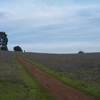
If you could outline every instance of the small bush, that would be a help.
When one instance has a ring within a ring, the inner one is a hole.
[[[84,52],[83,51],[79,51],[78,54],[84,54]]]
[[[22,52],[23,51],[21,47],[19,46],[15,46],[14,49],[14,51],[18,52]]]

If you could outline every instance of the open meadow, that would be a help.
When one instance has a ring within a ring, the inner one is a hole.
[[[85,54],[50,54],[30,53],[24,53],[6,52],[0,52],[0,100],[49,100],[67,100],[65,99],[72,100],[82,100],[99,100],[100,98],[100,64],[99,59],[100,61],[100,55],[99,53]]]

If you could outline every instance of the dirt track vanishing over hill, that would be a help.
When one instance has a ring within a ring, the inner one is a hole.
[[[34,76],[35,76],[40,83],[43,87],[47,88],[54,98],[54,100],[94,100],[91,96],[85,95],[85,94],[74,89],[68,86],[66,86],[62,83],[53,77],[42,71],[35,66],[37,65],[31,64],[31,62],[26,57],[21,55],[17,55],[17,59],[20,63],[22,65]]]

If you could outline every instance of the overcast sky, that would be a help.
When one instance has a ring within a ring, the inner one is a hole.
[[[9,44],[8,46],[10,50],[14,50],[13,49],[14,46],[19,45],[23,47],[26,51],[36,52],[57,53],[72,53],[77,52],[81,50],[87,52],[96,52],[100,51],[100,0],[0,0],[0,31],[4,31],[7,32],[9,40]]]

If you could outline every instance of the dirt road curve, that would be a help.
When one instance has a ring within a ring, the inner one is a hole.
[[[54,100],[94,100],[92,97],[87,95],[72,88],[68,86],[66,86],[58,80],[49,75],[46,74],[48,73],[45,73],[37,68],[34,64],[31,64],[29,60],[26,58],[22,56],[17,56],[18,61],[31,73],[33,74],[31,75],[34,75],[43,87],[47,88],[51,94],[54,98]]]

